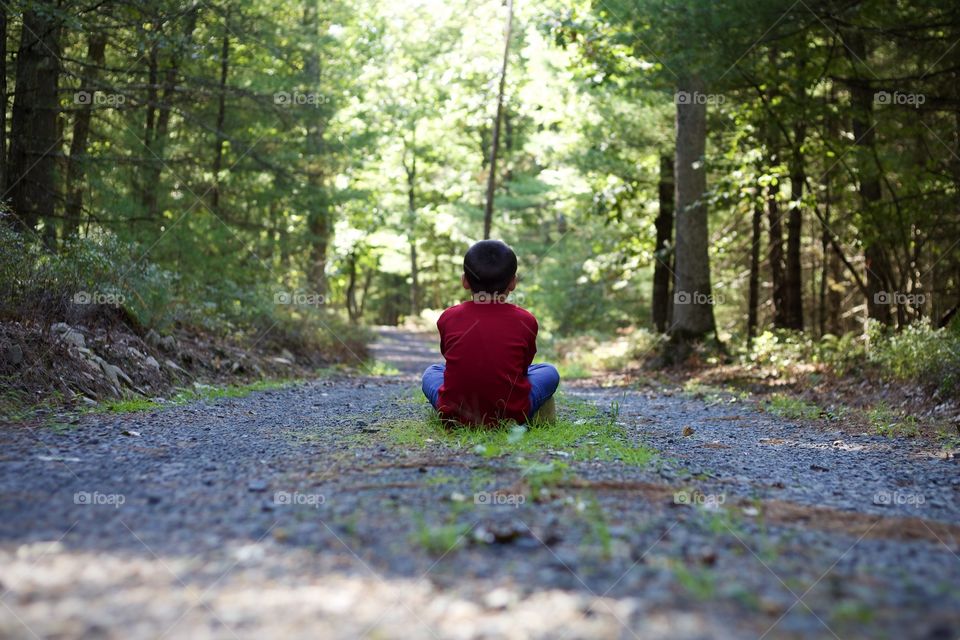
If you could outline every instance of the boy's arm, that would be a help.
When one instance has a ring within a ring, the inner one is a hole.
[[[536,338],[538,334],[538,321],[531,315],[529,322],[526,325],[529,331],[529,337],[526,361],[525,369],[531,365],[537,351],[536,342]]]
[[[446,357],[446,353],[445,328],[444,330],[446,311],[437,319],[437,327],[440,337],[440,351],[443,356]]]

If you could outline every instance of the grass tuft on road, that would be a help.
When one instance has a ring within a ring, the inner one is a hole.
[[[446,426],[431,411],[423,419],[403,419],[382,424],[393,442],[403,447],[422,448],[438,444],[460,451],[468,451],[490,458],[512,454],[525,455],[546,453],[559,458],[576,461],[619,461],[632,466],[645,466],[657,455],[653,449],[633,440],[618,420],[618,408],[615,404],[610,411],[603,411],[589,403],[561,396],[558,400],[558,421],[552,425],[519,425],[509,422],[490,427]]]

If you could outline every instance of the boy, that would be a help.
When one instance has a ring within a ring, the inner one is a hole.
[[[517,257],[511,248],[501,241],[483,240],[472,245],[465,255],[462,286],[472,292],[472,299],[444,311],[437,323],[441,339],[440,348],[447,365],[431,365],[423,374],[422,391],[443,418],[470,424],[494,424],[501,420],[512,419],[519,423],[529,422],[536,416],[539,421],[551,422],[556,418],[553,396],[559,384],[559,374],[551,364],[530,365],[536,352],[537,321],[534,316],[522,308],[506,302],[506,296],[516,288]]]

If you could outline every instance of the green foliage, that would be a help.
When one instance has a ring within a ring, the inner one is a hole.
[[[870,347],[867,353],[867,361],[888,379],[913,380],[939,388],[946,395],[956,395],[960,390],[960,324],[954,323],[952,327],[936,329],[925,322],[909,326],[898,332],[883,332],[877,324],[872,324],[870,329]]]
[[[486,457],[498,457],[506,455],[528,455],[549,453],[578,461],[597,460],[618,461],[635,466],[644,466],[654,458],[655,452],[646,446],[633,442],[623,427],[616,423],[616,419],[587,403],[563,397],[557,399],[559,420],[553,425],[530,426],[518,425],[511,422],[491,427],[447,426],[432,412],[424,419],[409,419],[386,423],[390,436],[400,446],[421,448],[435,442],[457,450],[470,451]]]
[[[798,419],[813,420],[819,418],[822,413],[821,408],[816,405],[801,398],[780,394],[776,394],[765,402],[764,407],[766,411],[775,415],[786,418],[800,420]]]
[[[460,524],[448,524],[433,526],[428,525],[422,518],[418,518],[416,530],[412,537],[411,541],[432,555],[440,557],[447,555],[466,543],[466,536],[469,531],[469,526]]]
[[[914,416],[903,416],[893,411],[885,404],[881,403],[867,411],[866,415],[870,424],[878,435],[893,437],[901,436],[906,437],[916,437],[920,433]]]
[[[283,389],[296,383],[290,380],[265,380],[246,384],[222,386],[214,386],[196,383],[192,388],[183,389],[179,391],[170,399],[166,401],[159,401],[147,398],[129,398],[101,403],[94,410],[95,412],[120,413],[125,413],[149,411],[171,406],[178,406],[202,400],[210,401],[225,398],[244,398],[255,392]]]

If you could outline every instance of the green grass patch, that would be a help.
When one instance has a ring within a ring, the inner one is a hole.
[[[91,410],[96,413],[128,413],[148,411],[174,406],[178,406],[202,400],[215,400],[223,398],[241,398],[246,397],[253,393],[284,388],[295,384],[295,380],[267,380],[241,385],[232,385],[223,387],[195,384],[194,388],[182,389],[168,401],[161,402],[150,398],[128,398],[103,402]]]
[[[465,544],[470,527],[467,525],[454,523],[441,525],[431,526],[419,518],[416,529],[411,538],[411,542],[417,545],[433,556],[442,556],[451,552]]]
[[[763,407],[766,412],[785,418],[792,419],[802,419],[811,420],[819,418],[822,413],[821,408],[817,405],[800,398],[779,394],[773,396],[764,403]]]
[[[680,585],[695,598],[699,600],[710,600],[716,592],[717,582],[716,575],[711,571],[707,569],[698,567],[691,568],[679,561],[671,562],[671,567],[675,578]]]
[[[407,419],[381,424],[395,443],[403,447],[420,448],[437,443],[456,450],[467,451],[490,458],[513,454],[522,455],[549,453],[569,460],[582,461],[586,460],[621,461],[626,464],[640,466],[648,464],[656,454],[654,450],[631,440],[625,428],[617,423],[618,407],[615,403],[610,412],[604,412],[591,404],[565,397],[558,399],[558,421],[552,425],[517,425],[511,422],[489,427],[445,426],[432,411],[427,418],[419,419]]]
[[[902,416],[892,410],[884,404],[880,404],[867,411],[867,418],[871,426],[877,434],[887,437],[915,437],[919,435],[919,430],[915,416]]]
[[[393,365],[377,360],[370,360],[362,365],[362,372],[367,375],[375,377],[380,377],[395,376],[400,374],[400,371]]]

